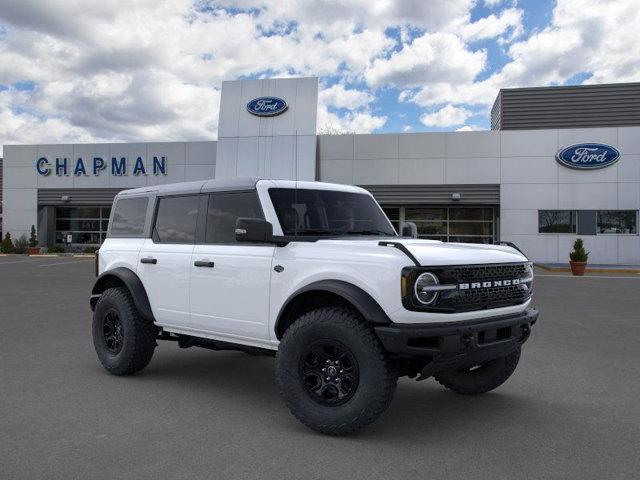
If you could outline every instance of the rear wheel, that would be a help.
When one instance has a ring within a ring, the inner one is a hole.
[[[519,361],[521,351],[519,347],[517,350],[506,356],[491,360],[485,363],[467,368],[440,372],[434,375],[435,380],[447,388],[457,393],[465,395],[475,395],[485,393],[498,387],[504,383],[512,374],[515,370]]]
[[[135,373],[146,367],[152,358],[156,343],[157,329],[153,323],[141,317],[134,304],[133,299],[127,289],[122,287],[108,289],[102,294],[95,307],[92,326],[92,332],[94,347],[101,363],[110,373],[117,375],[127,375]]]
[[[397,379],[396,370],[386,356],[374,332],[355,312],[347,309],[330,307],[313,311],[302,316],[286,331],[281,341],[276,359],[276,379],[288,409],[303,423],[318,432],[335,435],[348,434],[368,425],[377,419],[388,407],[396,387]]]

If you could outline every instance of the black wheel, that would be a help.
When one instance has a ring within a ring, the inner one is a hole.
[[[319,432],[335,435],[348,434],[367,426],[378,418],[388,407],[396,387],[397,373],[393,365],[388,359],[373,330],[355,313],[347,309],[330,307],[313,311],[302,316],[291,325],[282,338],[276,358],[276,379],[281,393],[289,409],[302,423]]]
[[[124,287],[108,289],[102,294],[95,307],[92,326],[93,343],[100,362],[111,373],[117,375],[127,375],[135,373],[146,367],[152,358],[156,343],[157,329],[152,322],[146,321],[139,315],[129,291]]]
[[[445,371],[434,374],[435,380],[445,387],[457,393],[465,395],[475,395],[488,392],[502,385],[512,374],[515,370],[519,361],[521,351],[519,347],[517,350],[506,356],[491,360],[485,363],[468,368]]]

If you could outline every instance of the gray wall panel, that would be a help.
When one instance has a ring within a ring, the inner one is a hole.
[[[362,187],[370,191],[379,203],[387,205],[396,204],[408,205],[413,204],[451,204],[498,205],[500,201],[500,185],[374,185],[370,186],[362,185]],[[460,193],[460,200],[452,200],[452,193]]]
[[[38,189],[38,205],[57,205],[100,206],[111,205],[116,194],[124,189],[95,189]],[[67,201],[62,200],[62,196],[68,196],[69,200]]]
[[[503,89],[499,92],[491,112],[491,130],[594,127],[613,126],[631,126],[640,125],[640,83],[621,83],[617,84],[585,85],[562,87],[546,87]]]

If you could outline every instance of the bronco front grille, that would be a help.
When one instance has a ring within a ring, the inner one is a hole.
[[[404,303],[407,308],[418,310],[440,311],[448,313],[495,308],[523,303],[530,298],[532,292],[531,267],[526,263],[500,264],[438,267],[424,267],[407,272],[410,281],[414,281],[420,273],[427,271],[434,273],[438,278],[441,285],[455,286],[455,289],[441,291],[436,301],[428,307],[422,307],[414,297],[404,299]],[[516,278],[518,283],[514,284]]]
[[[473,266],[455,267],[450,267],[451,271],[445,268],[443,272],[455,279],[458,283],[479,281],[488,280],[496,280],[518,278],[522,277],[526,272],[526,264],[511,264],[497,265],[494,264],[490,265]]]

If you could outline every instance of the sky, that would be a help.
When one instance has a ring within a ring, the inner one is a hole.
[[[640,5],[634,0],[115,0],[0,0],[0,144],[216,140],[222,80],[303,76],[319,76],[318,132],[363,133],[488,130],[491,107],[500,88],[531,86],[640,81]]]

